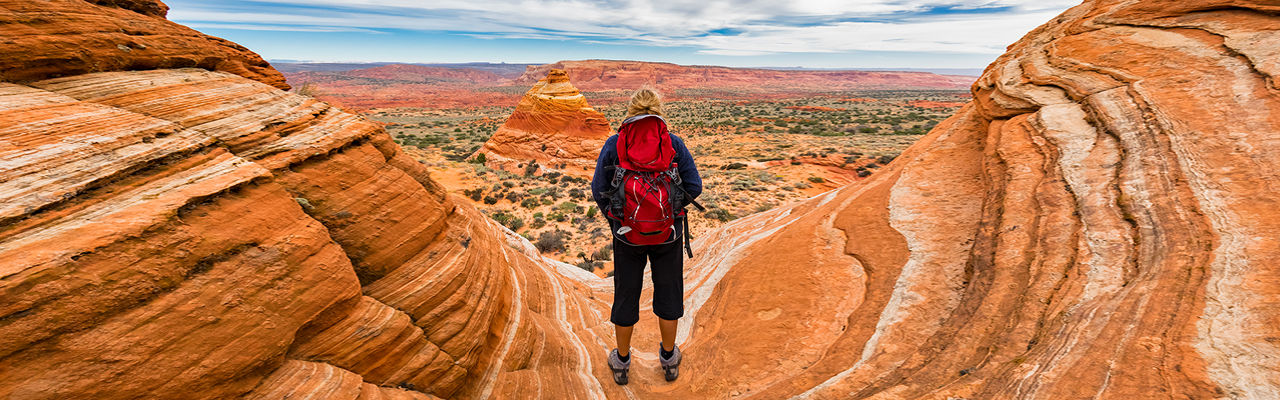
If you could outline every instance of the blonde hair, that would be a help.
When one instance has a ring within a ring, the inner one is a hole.
[[[663,116],[661,96],[656,90],[648,86],[644,86],[634,92],[631,97],[626,118],[628,118],[639,115],[650,114]]]

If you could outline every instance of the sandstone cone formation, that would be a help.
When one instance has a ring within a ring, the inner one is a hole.
[[[565,71],[552,69],[522,97],[512,115],[490,138],[476,154],[484,154],[486,162],[490,167],[516,172],[519,165],[535,162],[542,167],[580,176],[589,176],[593,173],[596,160],[601,148],[611,131],[607,118],[588,104],[586,99],[570,81]]]
[[[974,101],[872,178],[805,201],[736,221],[695,241],[698,258],[686,265],[686,313],[678,339],[687,356],[679,382],[664,383],[657,367],[655,317],[642,311],[631,386],[614,386],[601,359],[613,341],[607,318],[610,285],[568,265],[542,258],[523,240],[448,195],[376,125],[312,99],[273,88],[273,73],[247,76],[205,68],[149,69],[128,60],[30,77],[0,81],[0,398],[316,398],[337,399],[530,398],[991,399],[1280,398],[1280,220],[1276,220],[1280,125],[1280,6],[1261,1],[1097,1],[1077,6],[1014,44],[974,86]],[[141,15],[159,29],[181,29],[145,10],[164,10],[162,3],[55,0],[39,3],[108,25]],[[67,28],[22,50],[41,53],[107,28],[91,24]],[[0,21],[17,28],[51,16],[6,1]]]

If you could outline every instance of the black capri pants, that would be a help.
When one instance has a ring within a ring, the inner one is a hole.
[[[643,284],[645,266],[647,260],[651,270],[653,286],[653,311],[660,319],[675,320],[683,316],[683,249],[680,241],[662,245],[635,246],[624,243],[614,238],[613,246],[614,260],[614,298],[610,319],[612,323],[621,326],[632,326],[639,321],[639,302]]]

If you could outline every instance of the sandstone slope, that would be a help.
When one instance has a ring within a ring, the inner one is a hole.
[[[989,68],[974,86],[975,100],[867,182],[840,189],[805,202],[734,222],[695,243],[702,255],[686,273],[691,328],[681,332],[689,373],[677,386],[659,383],[656,374],[643,375],[634,392],[692,397],[750,396],[754,398],[995,399],[1280,398],[1280,222],[1275,217],[1280,165],[1280,63],[1280,6],[1264,1],[1097,1],[1087,1],[1027,35]]]
[[[568,278],[580,269],[542,259],[528,243],[443,192],[420,164],[406,157],[379,126],[317,101],[230,73],[192,68],[82,73],[72,65],[61,79],[0,83],[0,344],[0,398],[298,398],[508,398],[534,389],[555,398],[601,397],[588,349],[603,305],[580,280]],[[118,21],[120,9],[78,1],[53,1],[52,6],[76,9],[78,19]],[[61,18],[7,6],[9,25],[35,18]],[[48,40],[51,45],[106,28],[85,25]],[[147,17],[160,29],[180,29],[158,17]],[[124,62],[118,69],[134,70],[140,65]]]
[[[483,153],[487,165],[493,168],[519,172],[519,165],[535,162],[543,168],[580,176],[592,176],[597,157],[604,142],[611,134],[610,123],[604,115],[590,106],[586,99],[570,81],[565,71],[552,69],[544,78],[536,82],[520,101],[508,119],[477,152],[477,156]]]

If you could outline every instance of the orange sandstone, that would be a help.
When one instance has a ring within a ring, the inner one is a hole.
[[[509,118],[490,138],[476,154],[484,154],[486,162],[490,167],[518,172],[520,166],[533,162],[543,168],[581,176],[590,176],[594,169],[596,159],[603,144],[610,134],[610,125],[604,115],[590,106],[583,95],[573,85],[564,71],[553,69],[524,95]]]

